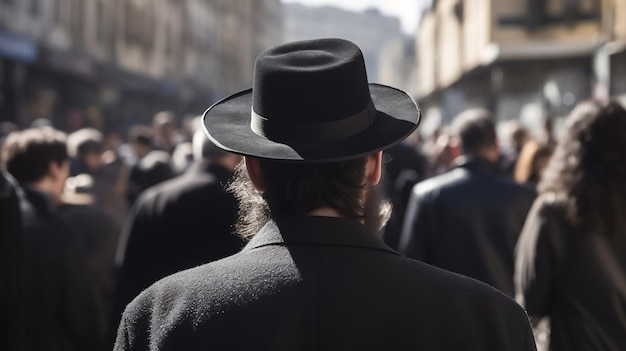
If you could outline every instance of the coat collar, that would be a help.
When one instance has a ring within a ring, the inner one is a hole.
[[[362,224],[354,220],[342,218],[311,216],[295,216],[282,218],[276,221],[270,221],[260,230],[246,246],[243,250],[249,250],[270,245],[279,245],[283,246],[296,245],[331,246],[356,247],[383,251],[397,255],[401,255],[388,247],[385,243]]]
[[[478,156],[467,155],[459,157],[455,161],[455,163],[458,168],[463,168],[473,172],[492,173],[497,173],[497,165],[490,161],[485,158]]]

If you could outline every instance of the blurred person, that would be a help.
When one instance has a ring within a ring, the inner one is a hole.
[[[70,170],[70,175],[75,176],[79,174],[94,174],[98,172],[102,165],[102,154],[104,151],[104,136],[100,131],[92,128],[83,128],[69,134],[68,139],[68,151],[71,159]]]
[[[220,259],[238,252],[243,246],[242,237],[233,234],[238,212],[238,204],[233,194],[226,191],[225,187],[232,177],[235,167],[241,161],[241,156],[221,150],[211,143],[201,130],[194,135],[194,164],[185,174],[159,184],[145,191],[139,198],[133,207],[126,222],[118,248],[117,263],[119,270],[119,278],[114,322],[118,321],[125,306],[143,290],[161,278],[176,272]]]
[[[57,211],[59,217],[65,221],[71,229],[78,233],[85,244],[87,262],[86,266],[93,281],[98,313],[90,317],[97,318],[100,326],[98,338],[99,344],[94,346],[98,350],[110,350],[110,344],[105,343],[110,334],[109,328],[111,324],[109,312],[113,304],[115,277],[115,268],[114,261],[116,248],[121,229],[121,223],[112,215],[97,205],[95,190],[96,186],[94,178],[90,174],[83,173],[67,179],[62,196],[62,202]]]
[[[514,270],[514,247],[534,197],[534,191],[498,175],[497,164],[500,153],[496,136],[495,119],[489,111],[475,108],[467,110],[458,115],[453,123],[464,156],[455,160],[456,168],[448,172],[419,183],[414,187],[409,202],[401,236],[399,251],[407,256],[441,268],[477,279],[495,287],[510,296],[514,296],[513,276]]]
[[[397,144],[386,150],[383,155],[384,167],[383,185],[386,193],[390,198],[393,208],[392,214],[383,231],[383,241],[392,248],[397,249],[407,204],[409,196],[414,185],[427,177],[429,167],[429,163],[426,157],[420,152],[405,141]]]
[[[547,165],[554,150],[552,145],[540,143],[534,140],[527,141],[519,153],[514,170],[514,178],[518,183],[527,185],[535,189],[540,180],[543,172]]]
[[[19,327],[23,322],[24,317],[19,307],[21,293],[21,280],[23,241],[22,220],[20,210],[20,194],[21,190],[12,176],[3,169],[0,169],[0,350],[17,350],[19,346],[17,337],[19,333]]]
[[[117,153],[113,150],[105,150],[111,146],[105,144],[106,140],[102,132],[92,128],[82,128],[68,135],[68,150],[71,160],[70,176],[74,177],[81,175],[80,179],[89,179],[89,193],[92,198],[91,205],[98,207],[114,218],[120,227],[127,214],[128,208],[125,197],[125,187],[128,176],[128,171],[117,157]]]
[[[24,317],[19,326],[20,350],[90,350],[97,346],[100,327],[97,317],[97,305],[91,277],[88,270],[85,247],[81,237],[58,214],[64,184],[69,174],[69,157],[64,133],[49,127],[28,129],[10,134],[2,149],[4,167],[19,183],[25,194],[20,205],[23,222],[23,259],[20,313]]]
[[[170,111],[160,111],[153,118],[153,125],[154,135],[153,144],[155,149],[165,151],[171,155],[174,151],[176,147],[181,141],[181,139],[176,126],[176,119],[174,113]]]
[[[350,42],[339,39],[319,39],[285,44],[261,52],[256,61],[253,88],[227,97],[211,107],[204,115],[204,127],[212,141],[222,149],[244,155],[245,163],[239,168],[231,187],[240,201],[239,233],[251,239],[242,252],[221,260],[175,274],[153,284],[128,305],[121,320],[115,350],[245,349],[284,350],[326,350],[401,349],[456,350],[471,347],[478,350],[535,350],[528,320],[520,306],[499,292],[475,280],[450,273],[401,256],[384,244],[377,234],[388,216],[389,204],[383,198],[380,182],[383,166],[381,150],[394,145],[416,129],[420,113],[410,96],[397,89],[367,82],[364,60],[360,49]],[[210,231],[211,220],[203,225]]]
[[[142,191],[165,180],[172,178],[175,174],[171,164],[171,158],[169,153],[161,150],[153,149],[153,134],[151,129],[146,126],[137,125],[132,127],[129,131],[129,141],[137,157],[137,159],[130,169],[127,187],[127,199],[129,206],[133,204]]]
[[[626,218],[623,214],[626,210],[626,111],[616,102],[587,101],[578,105],[567,119],[565,128],[539,186],[539,194],[526,221],[516,249],[516,298],[526,308],[535,325],[543,317],[550,317],[550,349],[554,351],[571,350],[626,350],[626,321],[624,317],[626,301]]]
[[[512,120],[508,122],[510,138],[510,146],[501,154],[500,165],[503,175],[514,177],[515,166],[522,150],[525,144],[531,139],[528,130],[519,124],[518,120]]]
[[[458,156],[457,142],[454,137],[442,133],[437,138],[434,145],[433,150],[430,172],[429,177],[438,175],[448,172],[453,166],[453,162]]]
[[[180,142],[176,147],[172,154],[172,165],[173,169],[176,174],[181,174],[185,172],[193,163],[193,155],[192,148],[193,150],[192,142]]]

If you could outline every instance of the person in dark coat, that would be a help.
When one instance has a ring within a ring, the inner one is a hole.
[[[69,174],[69,157],[67,151],[65,134],[50,127],[28,129],[10,134],[3,146],[3,162],[6,169],[19,183],[24,192],[23,201],[20,205],[23,222],[23,247],[21,300],[19,304],[22,324],[18,326],[20,342],[18,350],[93,350],[99,341],[98,334],[101,326],[97,319],[98,312],[92,281],[88,269],[85,248],[80,236],[58,216],[57,211],[64,183]]]
[[[179,271],[217,260],[233,254],[241,250],[244,244],[242,238],[233,233],[238,211],[238,204],[233,194],[226,191],[225,187],[232,177],[235,166],[241,161],[241,156],[221,150],[211,143],[200,129],[193,137],[195,164],[184,174],[150,188],[141,195],[132,209],[124,227],[117,253],[117,262],[119,273],[114,321],[118,323],[125,306],[143,290],[161,278]],[[208,221],[212,224],[208,227],[204,224]]]
[[[339,39],[320,39],[286,44],[262,52],[255,62],[254,89],[234,94],[211,107],[204,115],[204,127],[211,139],[221,148],[245,155],[245,165],[239,168],[231,188],[240,200],[242,211],[238,228],[240,234],[252,238],[241,253],[167,277],[145,290],[127,306],[120,325],[115,350],[250,349],[273,350],[377,350],[398,349],[457,350],[470,348],[478,350],[535,350],[530,327],[524,311],[511,299],[478,281],[441,270],[401,256],[383,243],[377,233],[390,214],[379,183],[382,172],[382,149],[392,146],[416,129],[420,112],[408,94],[390,87],[368,83],[362,53],[354,43]]]
[[[406,206],[413,186],[427,177],[429,166],[428,160],[422,153],[417,151],[414,147],[403,142],[395,145],[384,152],[383,159],[385,163],[383,181],[383,186],[393,205],[393,211],[391,217],[383,230],[383,239],[386,244],[394,249],[398,249],[399,239],[406,210]]]
[[[446,173],[419,183],[413,189],[405,217],[399,251],[405,255],[453,272],[469,276],[489,284],[513,298],[514,247],[535,195],[533,190],[498,175],[497,162],[499,155],[494,118],[488,111],[481,109],[470,109],[457,116],[455,123],[464,158],[456,159],[457,167]]]
[[[21,190],[12,176],[3,169],[0,169],[0,322],[0,350],[13,350],[18,349],[18,342],[17,337],[22,316],[19,306],[21,292],[20,281],[21,277],[23,242],[23,236],[19,194]]]
[[[586,101],[577,106],[569,116],[562,136],[539,184],[539,195],[528,217],[518,243],[516,254],[516,298],[527,310],[534,324],[538,325],[541,319],[547,317],[550,322],[550,350],[626,350],[626,216],[626,116],[626,110],[616,102]]]
[[[169,153],[163,150],[153,149],[152,131],[150,127],[138,125],[139,126],[133,126],[129,132],[129,139],[137,158],[136,162],[130,167],[128,183],[127,184],[126,195],[130,207],[133,204],[139,195],[147,188],[174,177],[175,172],[171,164],[171,158]]]

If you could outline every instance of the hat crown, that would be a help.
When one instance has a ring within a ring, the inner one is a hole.
[[[353,43],[340,39],[323,39],[319,40],[305,41],[286,44],[262,52],[256,59],[253,89],[253,112],[271,121],[292,124],[304,124],[333,122],[355,114],[366,108],[371,101],[364,60],[361,50]]]

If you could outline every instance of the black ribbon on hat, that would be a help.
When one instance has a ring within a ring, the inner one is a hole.
[[[370,100],[367,106],[362,110],[355,114],[335,121],[319,123],[290,123],[283,121],[273,121],[258,114],[252,109],[250,126],[253,132],[258,135],[277,142],[292,143],[325,143],[347,138],[357,134],[366,129],[374,123],[377,113],[374,103]]]

